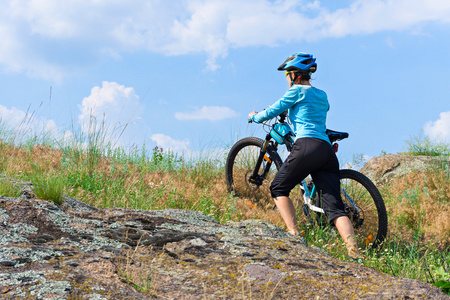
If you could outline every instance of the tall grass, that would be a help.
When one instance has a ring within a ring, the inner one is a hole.
[[[0,195],[2,195],[8,197],[19,197],[21,193],[21,189],[16,182],[12,179],[4,175],[3,174],[0,178]]]
[[[0,130],[0,172],[4,175],[0,181],[0,195],[17,197],[21,190],[7,177],[33,182],[37,197],[60,203],[65,194],[100,208],[117,207],[150,210],[172,208],[201,211],[223,223],[248,219],[265,219],[285,229],[279,213],[231,196],[227,191],[224,176],[224,161],[222,153],[206,155],[202,158],[186,159],[173,152],[156,147],[148,150],[145,146],[126,149],[115,146],[97,130],[86,136],[81,135],[70,141],[51,140],[48,136],[44,138],[32,138],[18,142],[17,135],[10,131]],[[380,251],[361,249],[366,258],[363,264],[389,274],[430,282],[449,279],[450,195],[450,180],[448,164],[444,160],[438,166],[420,174],[411,173],[380,188],[385,199],[390,221],[390,234]],[[309,244],[320,247],[336,258],[347,259],[342,240],[333,228],[310,226],[299,210],[300,225],[303,236]]]
[[[241,217],[235,200],[229,196],[223,183],[223,160],[213,159],[214,155],[208,154],[204,159],[195,161],[186,159],[173,152],[156,147],[148,151],[144,146],[127,149],[116,147],[104,135],[104,126],[100,126],[100,131],[92,130],[87,134],[79,134],[69,141],[63,141],[46,139],[45,145],[35,142],[42,140],[35,138],[19,140],[9,131],[2,131],[6,136],[0,136],[0,172],[22,180],[32,180],[37,197],[60,203],[65,195],[77,198],[90,204],[101,208],[110,207],[121,207],[146,210],[172,208],[199,210],[223,222]],[[3,192],[8,186],[5,180],[1,185]]]

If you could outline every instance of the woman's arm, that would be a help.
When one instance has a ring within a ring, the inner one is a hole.
[[[299,92],[297,87],[293,86],[285,93],[285,95],[264,111],[258,113],[254,112],[250,113],[249,117],[253,122],[260,123],[264,121],[269,120],[279,115],[283,112],[287,110],[295,104],[299,98]]]

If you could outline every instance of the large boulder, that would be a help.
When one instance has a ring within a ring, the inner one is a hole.
[[[355,263],[344,262],[334,259],[322,251],[306,245],[303,239],[291,236],[270,223],[264,221],[252,220],[222,225],[212,218],[198,212],[177,210],[146,211],[126,209],[97,209],[72,198],[66,198],[61,207],[44,200],[0,197],[0,295],[7,299],[247,299],[450,299],[440,289],[419,281],[393,277]]]
[[[363,167],[360,171],[370,178],[376,185],[381,185],[387,183],[393,178],[400,177],[411,172],[422,172],[431,167],[439,167],[444,163],[448,164],[450,158],[446,157],[418,156],[412,156],[404,154],[393,154],[389,155],[385,155],[371,158]]]

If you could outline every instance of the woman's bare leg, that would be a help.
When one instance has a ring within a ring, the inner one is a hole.
[[[297,235],[300,233],[298,229],[296,217],[296,211],[292,202],[290,198],[285,196],[275,197],[275,202],[278,209],[288,229],[288,232],[293,235]]]
[[[333,220],[334,223],[337,229],[344,241],[347,248],[348,254],[348,255],[353,258],[357,258],[361,256],[360,255],[358,248],[357,243],[354,236],[354,231],[353,226],[350,220],[347,216],[342,216]]]
[[[344,241],[347,248],[348,253],[350,257],[355,258],[360,257],[360,255],[354,235],[354,231],[353,226],[350,220],[347,216],[342,216],[334,219],[334,223],[336,227]],[[280,196],[275,198],[275,202],[278,209],[288,229],[288,232],[293,235],[297,235],[300,233],[298,229],[296,217],[296,212],[293,204],[289,197],[284,196]]]

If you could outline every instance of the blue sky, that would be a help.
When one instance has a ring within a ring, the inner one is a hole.
[[[259,111],[276,101],[288,89],[284,74],[275,70],[290,54],[301,51],[311,53],[317,58],[318,71],[314,74],[312,84],[326,91],[331,105],[328,120],[328,128],[350,132],[350,139],[340,142],[340,159],[348,162],[354,153],[374,157],[382,152],[395,153],[404,151],[409,138],[423,132],[432,139],[450,141],[450,2],[446,0],[357,0],[353,1],[235,0],[173,0],[169,1],[155,0],[64,0],[4,0],[0,12],[0,114],[2,124],[26,132],[50,134],[59,139],[71,139],[75,135],[88,131],[91,117],[101,122],[105,119],[114,141],[123,146],[146,144],[149,148],[157,146],[185,153],[228,148],[236,139],[249,135],[264,136],[261,126],[246,123],[247,114],[253,110]]]

